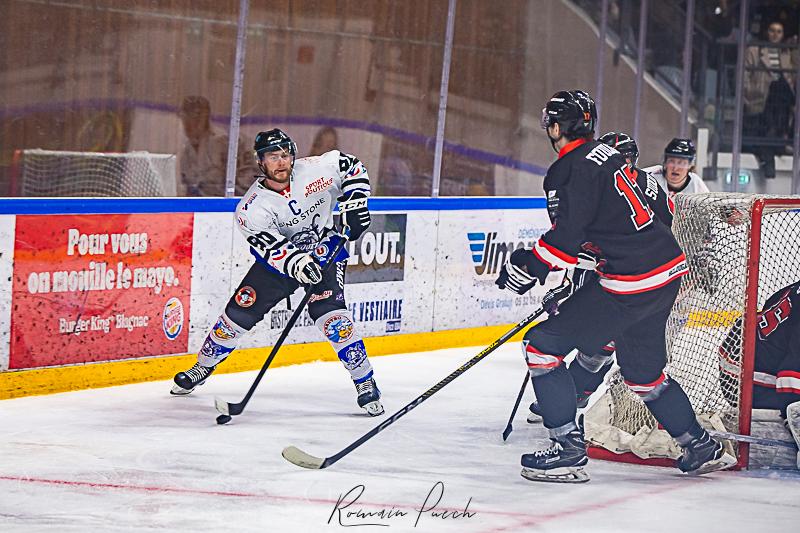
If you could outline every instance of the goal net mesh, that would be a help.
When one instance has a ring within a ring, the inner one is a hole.
[[[35,197],[143,197],[176,195],[176,156],[171,154],[155,154],[147,152],[111,153],[77,152],[25,149],[17,172],[19,177],[18,192],[20,196]]]
[[[695,195],[677,195],[673,233],[686,254],[690,270],[682,279],[682,285],[666,327],[667,349],[669,356],[666,373],[682,385],[701,420],[717,422],[717,429],[736,433],[749,431],[741,423],[742,411],[751,407],[742,405],[742,387],[752,387],[752,377],[742,374],[744,340],[742,318],[749,304],[760,310],[767,298],[779,289],[800,279],[800,206],[778,197],[729,193],[710,193]],[[609,376],[606,395],[594,405],[600,413],[587,413],[587,438],[593,443],[617,452],[632,451],[641,457],[676,456],[677,446],[649,450],[645,444],[657,428],[657,422],[638,396],[629,390],[618,370]],[[748,290],[749,252],[755,232],[761,243],[753,257],[758,263],[758,287]],[[769,200],[760,216],[756,213],[758,223],[754,224],[754,207],[759,200]],[[628,438],[634,446],[619,445]],[[720,354],[724,342],[727,358]],[[662,437],[670,440],[662,429]]]

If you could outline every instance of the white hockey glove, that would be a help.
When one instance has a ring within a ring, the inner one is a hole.
[[[367,204],[367,197],[364,193],[356,191],[348,199],[339,203],[339,208],[342,213],[342,218],[345,225],[349,227],[349,237],[351,241],[355,241],[364,233],[371,223],[371,219]]]
[[[503,265],[500,273],[495,283],[500,289],[507,289],[518,294],[522,295],[529,291],[536,283],[537,279],[529,274],[526,267],[527,259],[526,254],[533,255],[532,252],[522,249],[517,249],[509,257],[508,261]]]
[[[314,259],[310,254],[305,253],[299,256],[289,268],[288,274],[302,284],[309,284],[313,285],[322,282],[322,268]]]

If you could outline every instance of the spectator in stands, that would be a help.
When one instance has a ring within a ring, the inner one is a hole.
[[[336,130],[330,126],[326,126],[317,131],[315,136],[308,156],[318,156],[338,148],[338,136]]]
[[[796,63],[789,49],[771,46],[781,44],[784,38],[784,28],[782,22],[774,21],[768,25],[766,37],[769,44],[751,46],[747,48],[745,57],[744,100],[745,122],[744,135],[768,141],[787,140],[790,129],[790,119],[793,113],[794,93],[794,71]],[[766,178],[775,178],[775,156],[784,153],[784,147],[758,145],[753,142],[748,149],[754,152]]]
[[[204,96],[187,96],[183,100],[180,110],[180,115],[186,137],[186,141],[181,151],[180,165],[181,186],[185,196],[225,196],[225,185],[228,145],[228,134],[210,125],[210,103]],[[240,137],[238,151],[235,190],[237,196],[244,195],[258,173],[253,154]]]

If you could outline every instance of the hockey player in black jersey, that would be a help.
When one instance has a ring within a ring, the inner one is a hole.
[[[597,114],[593,99],[583,91],[559,91],[545,104],[541,123],[559,157],[548,170],[544,185],[552,227],[534,244],[533,250],[519,249],[512,253],[497,279],[498,286],[522,294],[546,278],[550,271],[573,268],[583,243],[590,243],[598,259],[598,280],[589,282],[559,306],[559,312],[527,331],[522,344],[532,381],[553,446],[521,457],[523,477],[537,481],[576,482],[589,481],[583,467],[588,461],[581,422],[576,422],[576,387],[562,359],[575,348],[584,353],[595,353],[611,340],[615,340],[618,362],[627,385],[641,397],[654,416],[684,450],[677,464],[682,471],[699,474],[732,466],[736,461],[699,424],[681,385],[663,373],[666,362],[665,325],[687,267],[685,257],[668,228],[656,219],[637,184],[638,174],[617,150],[592,139]]]
[[[616,149],[624,156],[627,162],[637,173],[637,183],[646,201],[658,219],[668,226],[672,225],[674,210],[674,203],[655,178],[637,167],[639,151],[636,141],[626,133],[612,131],[600,136],[599,141]],[[567,366],[576,388],[578,409],[586,407],[590,397],[602,384],[605,376],[613,365],[614,342],[611,341],[596,353],[588,354],[578,351],[572,361]],[[579,252],[577,264],[573,272],[571,290],[579,290],[588,280],[597,278],[595,271],[597,261],[593,253],[589,249]],[[536,400],[529,405],[530,414],[526,420],[530,423],[541,423],[541,411]],[[550,298],[554,303],[547,303],[549,315],[557,312],[557,300],[551,292]]]
[[[777,291],[767,299],[762,310],[757,314],[752,395],[752,407],[762,409],[776,409],[787,422],[787,426],[800,447],[800,280]],[[719,349],[720,385],[727,400],[734,406],[739,404],[737,396],[731,392],[739,390],[739,378],[742,368],[742,319],[738,318]],[[800,468],[800,452],[798,458],[798,468]]]

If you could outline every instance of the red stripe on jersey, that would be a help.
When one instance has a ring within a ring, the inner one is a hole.
[[[683,252],[677,258],[645,274],[633,275],[616,275],[599,273],[601,277],[599,282],[603,289],[613,294],[635,294],[645,292],[663,287],[678,278],[688,273],[688,269]]]
[[[581,138],[570,142],[563,147],[559,152],[558,157],[559,159],[576,148],[592,140],[588,138]]]
[[[549,244],[541,238],[534,244],[532,251],[537,258],[548,266],[550,270],[574,267],[577,263],[577,257],[568,254]]]
[[[603,286],[603,289],[607,292],[614,294],[626,295],[637,294],[657,289],[667,285],[673,281],[678,277],[680,277],[686,273],[685,272],[679,276],[676,276],[665,281],[654,285],[649,285],[643,288],[631,290],[616,290]]]
[[[546,363],[527,363],[529,369],[530,368],[553,368],[559,366],[561,363],[561,361],[554,361],[556,362]]]
[[[607,274],[600,272],[601,277],[612,280],[627,281],[640,281],[666,271],[676,266],[686,259],[685,254],[682,253],[674,259],[650,271],[643,274],[629,275],[625,275]]]
[[[790,371],[781,371],[777,373],[776,386],[776,392],[781,393],[785,393],[800,394],[800,372]]]

